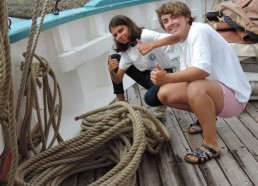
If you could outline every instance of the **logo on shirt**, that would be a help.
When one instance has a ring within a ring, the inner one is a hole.
[[[156,56],[152,53],[148,56],[149,58],[149,60],[154,61],[156,60]]]

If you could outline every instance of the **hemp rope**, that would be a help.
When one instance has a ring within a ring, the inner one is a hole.
[[[21,129],[19,139],[20,162],[24,161],[24,159],[29,159],[29,150],[32,150],[33,154],[37,154],[36,148],[41,142],[41,152],[48,148],[52,147],[57,138],[58,144],[63,140],[61,136],[58,131],[60,125],[62,108],[62,100],[60,88],[56,80],[53,72],[48,64],[47,60],[42,57],[37,56],[35,52],[37,44],[42,26],[45,14],[49,1],[50,0],[44,0],[44,4],[43,9],[40,14],[40,9],[41,1],[35,0],[34,14],[32,20],[32,24],[31,29],[29,34],[29,38],[27,48],[27,52],[23,55],[25,55],[25,61],[22,65],[22,75],[20,88],[17,102],[16,117],[16,121],[22,121],[21,125]],[[38,96],[38,90],[41,88],[42,84],[39,79],[40,75],[42,77],[43,85],[43,109],[40,109],[39,105]],[[25,99],[24,94],[26,94],[26,112],[23,118],[20,117],[20,110],[22,102]],[[37,122],[35,127],[31,130],[31,122],[33,109],[36,109]],[[51,124],[54,129],[54,135],[48,147],[47,146],[47,141]],[[48,73],[52,77],[54,86],[52,96],[51,90],[52,90],[49,86]],[[41,13],[40,20],[38,25],[38,29],[36,29],[37,19]],[[33,58],[36,58],[40,63],[32,63]],[[59,99],[59,103],[56,102],[57,92]],[[57,103],[58,108],[57,111],[54,110]],[[43,119],[41,119],[41,114],[43,115]],[[38,89],[36,85],[38,85]]]
[[[20,140],[19,145],[20,154],[27,160],[29,156],[29,150],[32,150],[35,155],[38,154],[36,147],[41,143],[42,143],[40,152],[52,147],[57,138],[58,143],[64,141],[58,131],[60,125],[62,109],[62,100],[60,87],[53,72],[50,67],[46,59],[35,54],[33,55],[40,63],[33,63],[29,72],[26,88],[25,95],[27,96],[26,103],[26,108],[25,115],[22,122],[20,134],[20,139],[27,139],[25,140]],[[43,113],[39,105],[37,86],[42,89],[43,101]],[[35,108],[38,121],[36,125],[31,131],[31,121],[32,113]],[[47,140],[49,135],[50,127],[53,126],[54,131],[54,135],[50,143],[47,148]],[[50,88],[49,83],[48,74],[53,80],[53,94],[51,91],[51,86]],[[57,95],[59,99],[58,106],[59,106],[57,110],[54,110],[57,103]],[[41,115],[43,115],[43,120],[42,122]],[[42,84],[39,78],[42,78]]]
[[[22,76],[20,88],[17,102],[16,115],[16,120],[19,121],[19,117],[21,105],[23,98],[25,90],[26,84],[27,79],[29,70],[31,66],[33,58],[33,56],[35,52],[38,40],[42,26],[45,14],[45,11],[47,7],[49,0],[45,0],[44,3],[43,9],[40,18],[40,22],[38,26],[38,28],[36,31],[37,25],[37,19],[40,13],[39,10],[41,2],[40,0],[35,0],[34,13],[32,19],[32,23],[29,35],[29,37],[26,54],[25,55],[25,62],[24,64]]]
[[[17,131],[16,127],[17,127],[14,115],[14,99],[13,86],[12,67],[10,51],[10,44],[8,30],[8,24],[7,20],[8,17],[6,0],[0,1],[0,16],[1,20],[0,25],[0,93],[1,91],[0,98],[0,116],[1,124],[6,135],[7,135],[8,139],[5,139],[5,147],[4,151],[1,155],[2,161],[3,163],[5,160],[5,156],[8,151],[11,151],[12,160],[7,178],[6,186],[13,185],[16,171],[18,164],[18,160],[17,137]]]
[[[76,120],[83,119],[82,126],[88,128],[78,136],[63,142],[27,160],[18,167],[15,184],[23,186],[24,185],[60,185],[62,181],[71,175],[82,171],[91,170],[112,165],[114,166],[109,172],[91,184],[92,186],[99,185],[136,185],[136,171],[140,162],[142,154],[146,151],[157,154],[164,141],[171,139],[169,133],[163,124],[149,113],[144,107],[130,105],[124,102],[118,102],[111,105],[94,110],[75,118]],[[157,135],[152,135],[154,133]]]
[[[16,117],[18,120],[22,98],[25,92],[27,97],[26,102],[26,113],[22,124],[24,128],[21,134],[20,142],[20,148],[24,149],[25,158],[29,158],[25,151],[30,150],[36,153],[35,143],[38,144],[39,140],[33,134],[27,133],[31,126],[27,122],[31,120],[31,112],[33,105],[36,110],[39,121],[34,130],[46,134],[39,136],[43,139],[42,146],[42,152],[22,163],[16,170],[15,185],[59,185],[64,179],[73,174],[87,170],[91,170],[108,166],[114,166],[111,170],[91,185],[116,185],[120,184],[127,185],[136,185],[136,171],[138,167],[143,153],[147,150],[152,153],[157,153],[165,140],[169,140],[169,133],[156,118],[154,118],[145,108],[138,106],[131,106],[126,103],[117,103],[110,106],[98,109],[96,112],[107,112],[106,116],[98,121],[97,117],[99,113],[94,117],[97,121],[95,125],[90,127],[79,136],[67,141],[61,143],[55,147],[46,149],[46,142],[44,141],[47,137],[50,121],[54,123],[55,137],[62,141],[60,134],[58,132],[60,121],[60,117],[58,117],[57,125],[54,120],[54,116],[50,114],[49,121],[45,128],[47,129],[45,133],[43,131],[42,122],[40,118],[39,103],[37,97],[37,91],[36,84],[40,87],[39,75],[41,69],[43,77],[51,71],[45,59],[38,56],[34,53],[42,24],[44,16],[44,10],[49,0],[45,0],[44,9],[41,15],[41,20],[37,32],[35,31],[39,8],[39,4],[35,3],[35,12],[32,22],[32,28],[30,32],[27,50],[25,57],[25,62],[22,68],[23,72],[17,104]],[[56,91],[54,88],[54,99],[50,99],[48,103],[44,102],[44,121],[47,121],[46,116],[46,105],[52,114],[56,99]],[[43,85],[45,84],[47,88],[43,92],[51,91],[47,84],[49,80],[43,79]],[[80,119],[84,118],[84,124],[87,124],[87,114],[75,118]],[[32,64],[33,57],[37,58],[41,62]],[[10,172],[9,179],[15,174],[15,170]],[[44,94],[44,100],[52,96]],[[54,83],[58,90],[60,92],[58,84]],[[21,143],[25,139],[29,144]],[[13,179],[7,182],[13,185]],[[59,94],[59,102],[62,99]],[[89,113],[94,115],[94,111]],[[14,95],[10,94],[11,99]],[[54,77],[52,72],[52,79]]]

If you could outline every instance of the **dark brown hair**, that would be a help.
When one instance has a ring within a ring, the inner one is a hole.
[[[115,46],[113,46],[113,49],[117,52],[121,52],[125,51],[129,48],[132,43],[136,43],[136,39],[140,39],[143,27],[139,27],[135,24],[136,23],[129,18],[129,17],[122,15],[116,15],[116,16],[112,18],[109,24],[109,30],[111,33],[111,28],[116,26],[123,25],[124,25],[128,26],[129,34],[129,43],[125,44],[117,42],[115,38],[114,37]]]
[[[164,15],[168,14],[184,16],[184,17],[189,18],[189,24],[191,25],[194,20],[195,19],[191,16],[191,12],[190,10],[186,4],[181,2],[169,2],[161,5],[156,11],[158,18],[160,24],[163,29],[165,29],[162,21],[161,16]]]

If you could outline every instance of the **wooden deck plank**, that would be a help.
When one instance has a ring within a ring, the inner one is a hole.
[[[158,170],[156,161],[155,160],[155,155],[150,154],[150,153],[147,152],[143,154],[142,159],[137,172],[138,174],[138,184],[142,186],[148,186],[150,185],[157,186],[161,185],[161,183]],[[133,87],[126,91],[128,92],[127,93],[128,101],[130,104],[143,106],[143,103],[139,87],[136,83],[135,85],[131,86]]]
[[[218,165],[217,165],[212,162],[211,162],[207,164],[200,165],[201,170],[202,170],[204,175],[206,174],[205,171],[208,171],[210,174],[210,176],[205,176],[205,180],[206,179],[208,184],[211,185],[209,184],[215,185],[220,184],[224,185],[225,184],[229,184],[236,185],[240,183],[250,183],[250,181],[245,174],[240,168],[239,170],[239,166],[235,161],[233,157],[229,152],[226,145],[220,137],[218,134],[218,141],[219,145],[221,148],[221,153],[223,154],[223,158],[221,158],[217,159],[217,161]],[[196,118],[194,114],[190,114],[193,119],[196,120]],[[236,175],[238,175],[237,179],[236,180]],[[212,170],[212,172],[209,172],[209,170]],[[196,141],[198,140],[194,139],[192,139]],[[210,178],[212,178],[213,176],[214,180]],[[188,134],[186,133],[186,135],[190,135]],[[185,127],[189,127],[189,124],[188,126]],[[193,135],[196,136],[198,135]]]
[[[219,166],[225,175],[225,178],[228,179],[229,183],[232,185],[237,185],[241,183],[243,185],[245,185],[247,183],[251,185],[252,185],[252,182],[245,173],[242,169],[239,169],[239,165],[231,154],[229,149],[227,147],[223,140],[220,136],[220,130],[222,126],[218,126],[218,123],[217,125],[218,139],[218,143],[221,148],[221,157],[223,158],[218,158],[217,161]],[[222,120],[222,119],[218,117],[217,120],[218,118],[217,122]],[[192,117],[195,118],[194,114],[191,114]],[[211,165],[212,170],[213,169],[213,165]],[[236,119],[238,118],[236,117],[232,117]],[[210,166],[210,163],[206,165]],[[215,180],[216,184],[218,184],[217,180],[216,182]]]
[[[180,171],[178,165],[178,164],[170,143],[166,141],[160,151],[156,156],[156,159],[161,179],[161,185],[166,186],[172,186],[170,185],[177,186],[182,186],[184,182]]]
[[[230,185],[226,177],[220,167],[216,161],[217,160],[213,160],[206,164],[199,165],[199,168],[202,173],[207,185]],[[187,129],[189,127],[190,123],[193,123],[193,120],[191,116],[188,112],[182,111],[175,109],[172,110],[174,111],[176,116],[174,117],[178,117],[179,123],[180,126],[183,134],[186,139],[188,144],[190,145],[191,151],[196,149],[196,148],[200,147],[203,141],[203,138],[201,134],[198,134],[194,135],[188,134]],[[184,153],[182,158],[184,157],[186,153]],[[186,152],[189,153],[190,151]]]
[[[237,136],[239,139],[251,153],[258,162],[258,142],[257,138],[255,138],[252,134],[238,119],[239,118],[234,117],[233,118],[225,119],[228,125]]]
[[[94,170],[89,170],[91,171],[86,171],[79,174],[78,179],[78,186],[83,186],[88,185],[94,181]]]
[[[205,180],[199,168],[198,167],[191,164],[186,163],[183,159],[184,155],[189,152],[190,147],[189,146],[184,136],[177,119],[175,116],[174,112],[169,108],[168,109],[167,108],[168,112],[169,113],[166,118],[166,125],[171,135],[171,139],[170,142],[173,149],[174,154],[177,160],[179,170],[180,170],[182,177],[184,181],[184,185],[207,185]]]
[[[179,186],[183,185],[183,179],[179,169],[175,158],[176,158],[172,149],[170,143],[165,143],[163,147],[160,151],[155,157],[156,157],[156,161],[160,176],[161,185],[166,186],[172,186],[170,185],[176,186],[178,185]],[[145,108],[147,108],[152,114],[155,110],[155,108],[151,108],[150,106],[146,104],[144,100],[144,96],[147,90],[141,86],[139,86],[140,95],[142,104]],[[166,122],[166,118],[162,120],[162,122]]]
[[[257,123],[258,121],[258,105],[256,106],[257,105],[253,102],[249,103],[248,103],[245,109],[245,112],[249,114]]]
[[[252,107],[251,104],[248,104],[245,111],[243,112],[238,116],[236,117],[242,122],[242,126],[243,125],[251,132],[253,136],[257,138],[258,136],[258,127],[257,123],[258,121],[255,120],[258,120],[258,118],[254,118],[257,116],[253,116],[249,114],[253,112],[250,112],[250,107]]]
[[[258,169],[257,162],[254,158],[248,151],[245,147],[244,145],[238,138],[232,130],[223,119],[219,119],[217,122],[217,129],[220,136],[226,145],[232,155],[233,155],[234,159],[240,166],[239,168],[243,170],[254,183],[257,179],[258,178],[254,176],[257,169]],[[244,178],[241,178],[241,174],[237,173],[237,178],[233,178],[233,180],[239,179],[238,183],[245,183],[248,181]],[[222,158],[228,152],[222,152]],[[233,159],[230,164],[231,166],[233,163]],[[233,122],[233,120],[229,120],[228,122]]]
[[[142,157],[141,164],[140,164],[137,172],[138,172],[139,185],[143,186],[147,186],[151,185],[156,186],[161,186],[161,183],[157,166],[155,159],[155,155],[151,154],[146,152],[147,153],[144,153]]]
[[[134,84],[134,85],[130,87],[131,88],[126,91],[127,93],[126,92],[127,96],[127,100],[129,104],[130,103],[132,105],[141,105],[142,107],[142,102],[141,100],[139,86],[136,84]]]
[[[69,177],[65,180],[63,181],[62,186],[77,186],[78,184],[78,174],[74,174],[76,175],[73,175]]]
[[[142,160],[137,171],[137,184],[140,186],[166,186],[197,185],[258,185],[258,176],[257,178],[258,167],[258,101],[250,101],[243,113],[236,117],[225,119],[218,118],[217,123],[218,142],[221,148],[221,157],[215,160],[212,160],[207,163],[199,165],[193,165],[184,161],[184,156],[189,152],[201,145],[203,138],[201,134],[195,135],[191,135],[187,133],[187,129],[190,123],[194,122],[196,118],[193,114],[175,109],[167,108],[166,118],[162,121],[167,127],[171,135],[171,140],[165,143],[158,154],[154,155],[147,152],[142,156]],[[78,185],[87,185],[101,176],[109,169],[97,170],[93,176],[93,172],[89,173],[85,172],[81,173],[77,176],[71,177],[64,182],[61,186],[70,185],[76,185],[76,180]],[[144,95],[146,91],[144,88],[136,84],[128,89],[125,94],[129,103],[135,105],[142,105],[152,112],[154,108],[148,107],[144,101]]]
[[[249,103],[251,104],[257,108],[258,110],[258,100],[254,100]],[[257,116],[257,115],[256,114],[256,116]]]
[[[106,166],[108,167],[100,168],[96,169],[94,175],[94,181],[95,181],[102,177],[103,176],[114,167],[112,166]]]

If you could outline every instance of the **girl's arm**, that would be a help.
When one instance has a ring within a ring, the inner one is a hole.
[[[170,45],[175,44],[179,42],[180,42],[180,37],[176,35],[171,35],[169,36],[164,38],[153,42],[147,43],[146,43],[139,41],[137,42],[140,44],[138,48],[139,52],[143,55],[147,54],[148,53],[154,49],[162,46]]]
[[[111,56],[109,56],[109,63],[108,61],[109,70],[112,80],[117,84],[121,83],[125,73],[125,70],[119,69],[119,64],[117,60],[118,59],[111,59]]]
[[[166,73],[157,63],[156,66],[157,70],[151,72],[151,79],[155,85],[156,84],[161,85],[169,83],[170,83],[189,82],[198,80],[205,79],[205,78],[210,75],[206,72],[198,68],[194,67],[190,67],[184,70],[172,73]]]
[[[117,84],[120,84],[121,83],[125,73],[125,70],[120,69],[119,68],[117,72],[113,71],[110,72],[111,77],[113,81]]]

